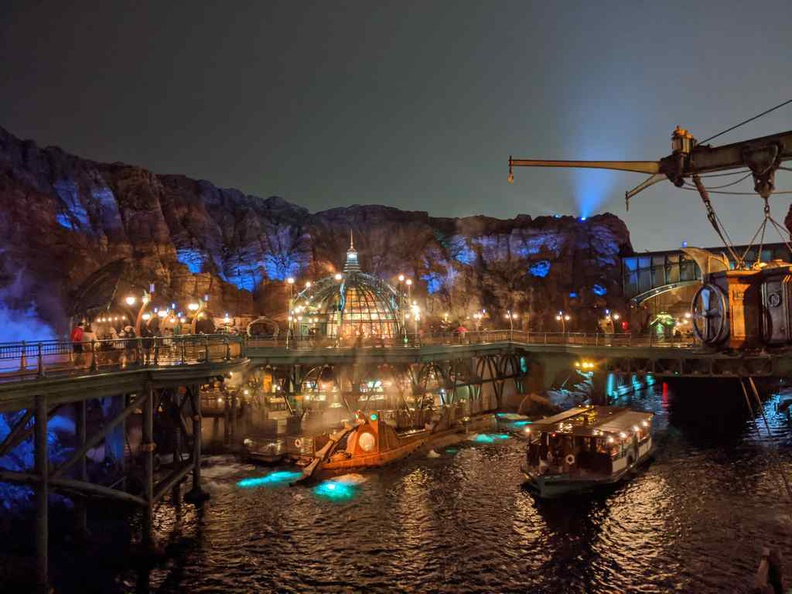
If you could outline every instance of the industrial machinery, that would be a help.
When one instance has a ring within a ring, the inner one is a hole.
[[[569,161],[516,159],[509,157],[509,183],[514,181],[513,167],[561,167],[609,169],[650,174],[649,178],[626,194],[628,208],[630,199],[643,190],[667,178],[677,187],[688,186],[697,190],[705,206],[708,218],[730,253],[730,262],[724,258],[724,266],[702,268],[702,285],[694,297],[692,307],[694,332],[705,345],[720,349],[746,349],[792,346],[792,262],[776,260],[768,264],[760,262],[761,248],[768,224],[776,229],[792,252],[789,242],[789,231],[771,217],[768,200],[775,191],[775,176],[783,162],[792,160],[792,131],[715,147],[705,143],[720,135],[792,102],[791,99],[700,143],[688,131],[677,126],[672,135],[672,153],[658,161]],[[711,204],[709,193],[702,180],[702,176],[725,175],[719,172],[738,170],[747,168],[748,172],[734,184],[752,175],[755,191],[764,200],[764,218],[751,243],[757,242],[757,262],[751,263],[733,249]]]

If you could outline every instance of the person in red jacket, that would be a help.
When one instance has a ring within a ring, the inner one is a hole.
[[[70,337],[73,346],[74,362],[77,366],[81,363],[83,348],[82,344],[84,333],[84,325],[81,321],[72,329]]]

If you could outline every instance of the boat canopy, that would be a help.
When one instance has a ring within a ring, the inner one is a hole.
[[[596,406],[587,406],[585,407],[576,407],[548,418],[537,421],[531,427],[531,432],[544,433],[555,433],[582,436],[592,436],[606,434],[615,434],[628,431],[635,426],[639,426],[645,421],[650,423],[653,413],[636,412],[622,407]]]

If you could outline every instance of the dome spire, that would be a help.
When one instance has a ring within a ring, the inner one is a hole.
[[[350,228],[350,245],[346,257],[346,261],[343,269],[345,273],[354,272],[360,272],[360,268],[358,260],[358,254],[354,247],[354,243],[353,232]]]

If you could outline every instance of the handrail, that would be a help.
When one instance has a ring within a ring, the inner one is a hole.
[[[11,379],[41,378],[51,374],[70,375],[110,370],[118,370],[136,366],[168,366],[197,364],[211,362],[226,362],[244,356],[243,337],[227,334],[214,335],[189,335],[124,338],[78,342],[67,340],[50,340],[35,342],[0,343],[0,380]]]
[[[653,335],[645,336],[622,333],[611,334],[570,332],[540,332],[517,330],[487,330],[456,333],[403,334],[395,338],[366,338],[346,339],[297,336],[264,338],[240,336],[231,334],[142,337],[74,343],[68,340],[51,340],[32,342],[0,343],[0,379],[39,378],[54,374],[70,374],[123,369],[132,366],[169,366],[231,361],[245,356],[253,350],[263,348],[303,351],[329,349],[397,349],[414,350],[421,347],[508,343],[515,345],[560,345],[569,346],[686,348],[698,345],[689,337],[670,337],[662,341]]]
[[[619,346],[643,346],[684,348],[698,345],[693,337],[671,337],[660,339],[654,335],[634,335],[630,333],[617,333],[613,334],[570,332],[541,332],[517,330],[488,330],[457,333],[406,334],[393,338],[349,338],[293,336],[287,341],[285,337],[270,337],[266,338],[250,337],[245,338],[245,348],[281,348],[291,350],[311,350],[333,348],[355,349],[360,348],[395,348],[414,349],[424,346],[443,345],[478,344],[501,342],[528,344],[596,346],[614,347]]]

